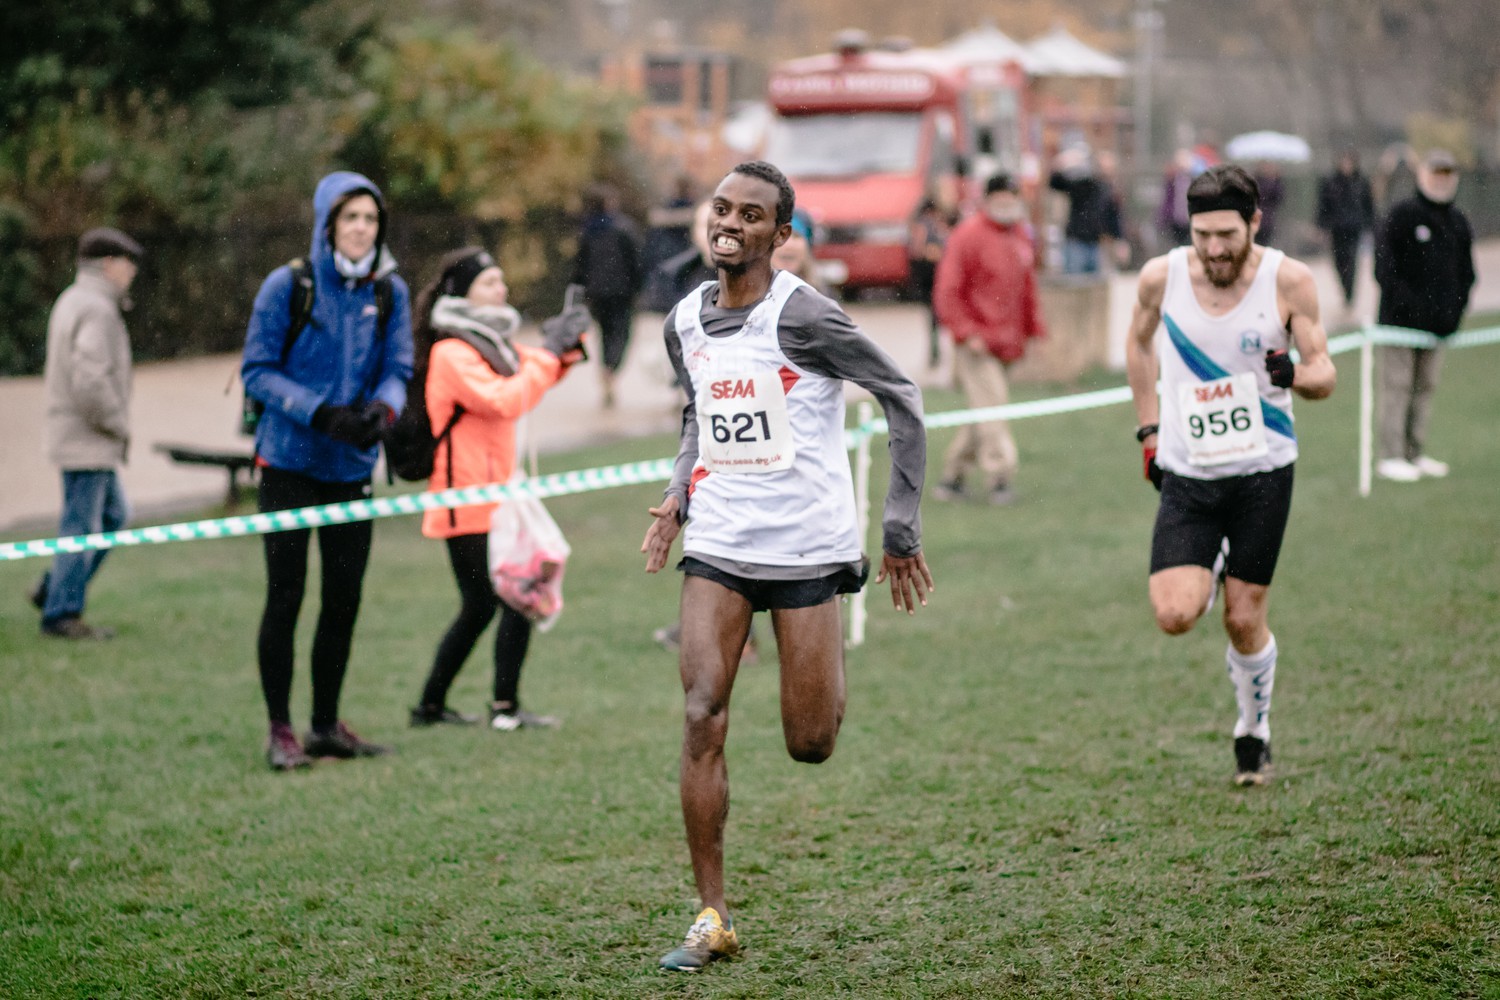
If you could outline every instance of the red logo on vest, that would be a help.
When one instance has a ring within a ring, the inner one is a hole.
[[[1212,388],[1202,387],[1195,388],[1194,393],[1198,403],[1207,403],[1219,398],[1234,397],[1233,383],[1226,383]]]
[[[710,383],[710,391],[713,399],[754,398],[755,394],[754,382],[750,379],[739,379],[737,380],[721,380]]]

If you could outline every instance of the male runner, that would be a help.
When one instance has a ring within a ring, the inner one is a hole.
[[[890,427],[891,479],[883,517],[883,559],[876,583],[889,579],[894,606],[911,614],[934,585],[920,550],[919,504],[926,462],[920,391],[836,305],[789,272],[772,270],[770,254],[790,236],[795,193],[778,168],[760,161],[740,164],[721,181],[713,196],[707,231],[718,281],[705,283],[678,303],[664,324],[667,349],[688,399],[674,477],[645,537],[646,571],[661,570],[685,520],[679,669],[686,699],[680,787],[688,844],[702,908],[683,944],[660,959],[664,969],[692,972],[739,949],[724,893],[723,838],[729,802],[725,749],[730,695],[753,612],[769,609],[779,654],[783,731],[788,752],[798,762],[821,763],[832,754],[846,703],[839,594],[858,592],[868,572],[859,536],[844,431],[843,379],[855,382],[878,398]]]
[[[1187,192],[1192,244],[1152,260],[1143,267],[1127,347],[1127,364],[1147,476],[1162,494],[1153,536],[1149,590],[1158,626],[1169,635],[1185,634],[1211,607],[1221,578],[1225,593],[1224,624],[1230,640],[1226,658],[1240,714],[1233,730],[1237,785],[1261,785],[1268,779],[1271,757],[1268,719],[1278,649],[1267,623],[1268,593],[1290,509],[1297,446],[1291,412],[1292,394],[1319,400],[1333,392],[1337,375],[1327,350],[1313,278],[1306,265],[1253,242],[1260,223],[1257,182],[1241,167],[1221,164],[1196,177]],[[1295,364],[1288,352],[1294,340],[1301,359]]]

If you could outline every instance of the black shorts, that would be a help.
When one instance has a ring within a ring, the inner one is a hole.
[[[1275,470],[1219,480],[1199,480],[1164,472],[1160,503],[1153,534],[1150,572],[1186,565],[1196,565],[1211,569],[1225,537],[1230,542],[1226,574],[1255,585],[1271,584],[1290,511],[1293,487],[1293,464]]]
[[[768,580],[748,578],[729,573],[688,555],[676,567],[687,575],[697,576],[717,583],[743,596],[751,605],[753,611],[796,609],[822,605],[840,594],[857,593],[862,589],[869,572],[869,560],[862,560],[859,571],[845,569],[820,578]]]

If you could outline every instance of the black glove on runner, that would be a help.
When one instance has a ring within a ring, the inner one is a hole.
[[[1144,476],[1158,492],[1162,492],[1163,472],[1156,460],[1157,450],[1153,447],[1143,448],[1143,456]]]
[[[1290,388],[1293,384],[1295,376],[1295,366],[1287,351],[1273,351],[1267,350],[1265,358],[1265,363],[1270,382],[1275,386],[1282,388]]]

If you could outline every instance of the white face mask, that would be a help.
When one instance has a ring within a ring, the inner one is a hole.
[[[1017,200],[1010,202],[987,206],[986,213],[995,223],[1002,225],[1014,225],[1020,223],[1025,217],[1025,206]]]

